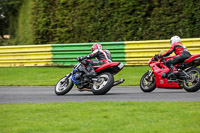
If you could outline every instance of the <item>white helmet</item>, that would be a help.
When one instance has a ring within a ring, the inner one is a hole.
[[[171,37],[170,41],[171,45],[176,42],[181,42],[181,40],[179,36],[175,36]]]

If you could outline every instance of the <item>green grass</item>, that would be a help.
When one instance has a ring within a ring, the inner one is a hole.
[[[72,68],[68,68],[50,67],[9,67],[5,68],[0,68],[0,85],[11,85],[34,86],[38,86],[43,85],[41,86],[51,85],[55,85],[60,78],[61,78],[72,71]],[[121,72],[116,75],[115,76],[115,80],[117,80],[124,77],[125,81],[122,85],[126,86],[135,85],[139,85],[140,77],[141,79],[142,75],[151,67],[145,66],[138,66],[134,67],[125,67]]]
[[[83,102],[81,103],[61,103],[39,104],[16,104],[0,105],[0,129],[1,133],[8,133],[12,132],[19,133],[46,133],[44,132],[53,133],[67,132],[88,133],[103,133],[107,132],[120,133],[131,133],[135,132],[142,133],[148,133],[152,132],[159,133],[196,133],[200,131],[200,102]]]

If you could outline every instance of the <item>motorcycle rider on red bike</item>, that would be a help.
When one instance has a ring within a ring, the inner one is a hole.
[[[187,48],[181,43],[181,40],[179,36],[173,36],[173,38],[172,36],[170,40],[171,44],[171,48],[168,51],[161,55],[160,56],[160,57],[164,57],[168,56],[174,52],[176,55],[176,57],[171,60],[166,61],[166,66],[171,69],[171,73],[167,76],[170,77],[173,75],[178,73],[178,70],[173,66],[177,64],[178,64],[191,57],[191,55]]]
[[[85,71],[87,76],[94,76],[96,75],[96,71],[95,73],[93,66],[100,65],[107,63],[111,63],[112,62],[112,58],[110,52],[108,50],[104,50],[102,49],[102,45],[98,43],[94,43],[96,44],[93,44],[92,49],[92,53],[87,55],[88,56],[77,57],[77,60],[80,61],[81,61],[81,63],[87,67],[86,71]],[[95,58],[95,56],[97,60],[86,60],[88,59]]]

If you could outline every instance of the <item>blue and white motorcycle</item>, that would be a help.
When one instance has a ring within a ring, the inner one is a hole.
[[[123,63],[117,62],[111,62],[113,63],[109,63],[97,66],[94,66],[94,69],[97,75],[94,77],[88,77],[84,71],[83,67],[85,67],[83,64],[79,63],[77,63],[74,67],[72,72],[61,79],[58,82],[55,87],[55,93],[58,95],[64,95],[68,93],[73,87],[75,84],[79,91],[91,91],[93,94],[98,95],[102,95],[107,93],[112,87],[122,83],[124,82],[124,79],[119,79],[121,80],[114,81],[114,75],[121,71],[123,69],[124,65]]]

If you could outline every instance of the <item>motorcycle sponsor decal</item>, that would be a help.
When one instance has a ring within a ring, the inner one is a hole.
[[[162,80],[160,80],[160,84],[164,84],[164,81]]]

